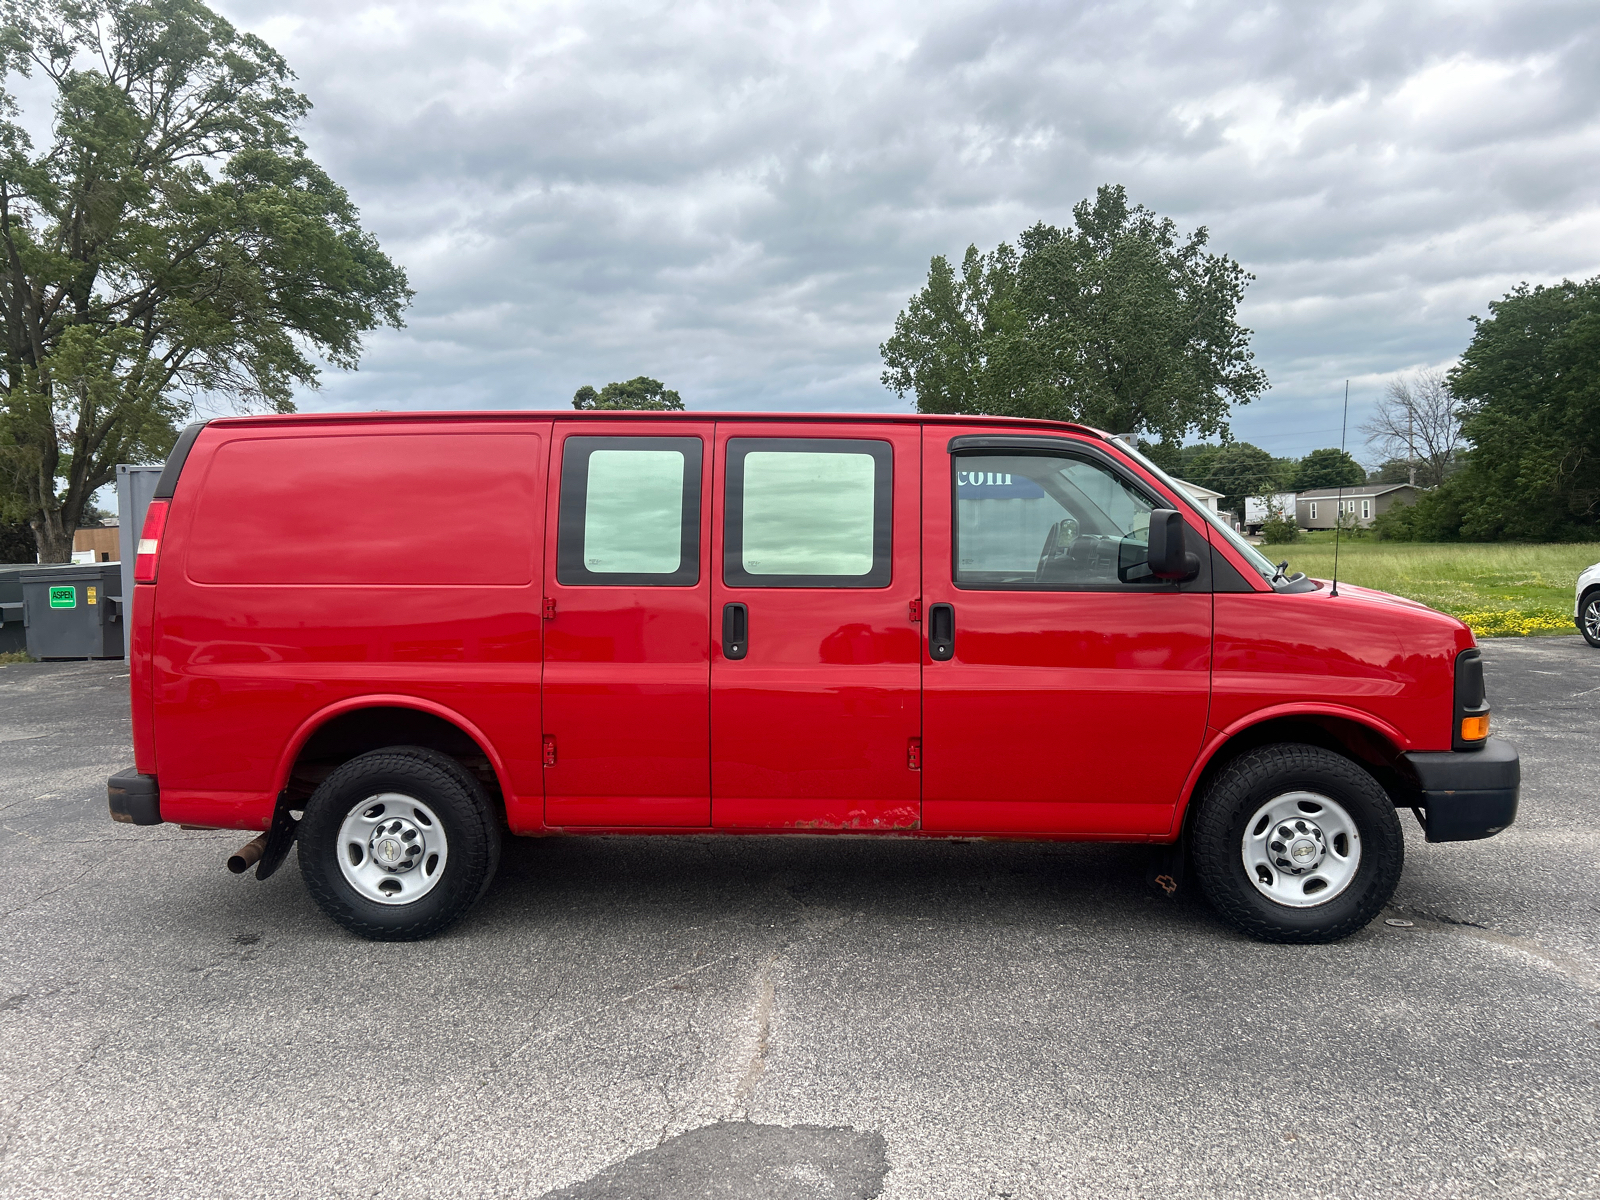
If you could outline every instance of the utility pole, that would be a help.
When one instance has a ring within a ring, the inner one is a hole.
[[[1416,472],[1414,446],[1414,416],[1415,404],[1414,400],[1408,399],[1407,405],[1408,415],[1408,481],[1411,486],[1415,487],[1415,478]]]

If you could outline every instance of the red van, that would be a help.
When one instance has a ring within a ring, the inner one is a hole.
[[[116,820],[262,831],[230,864],[268,876],[297,842],[301,874],[329,917],[371,939],[423,938],[455,922],[490,885],[503,834],[778,833],[1146,842],[1190,863],[1216,911],[1246,933],[1272,941],[1327,942],[1362,928],[1389,900],[1403,865],[1398,806],[1414,809],[1430,842],[1490,837],[1514,820],[1520,776],[1516,750],[1489,734],[1481,661],[1470,630],[1453,618],[1390,595],[1283,574],[1128,444],[1087,427],[1017,419],[863,415],[544,413],[278,415],[216,420],[186,429],[163,472],[140,539],[130,628],[134,766],[108,781]]]

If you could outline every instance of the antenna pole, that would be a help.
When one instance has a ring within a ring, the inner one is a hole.
[[[1336,509],[1335,544],[1335,554],[1332,583],[1329,597],[1337,597],[1338,570],[1340,537],[1344,512],[1343,507],[1343,486],[1342,482],[1339,486]],[[1345,452],[1348,411],[1348,379],[1345,384],[1343,416],[1341,430],[1341,455]]]

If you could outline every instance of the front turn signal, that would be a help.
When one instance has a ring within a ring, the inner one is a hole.
[[[1480,715],[1463,717],[1461,721],[1460,736],[1462,741],[1483,741],[1489,736],[1490,716],[1487,712]]]

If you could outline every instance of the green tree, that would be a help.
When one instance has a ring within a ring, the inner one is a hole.
[[[1473,317],[1475,335],[1449,378],[1450,391],[1464,407],[1463,436],[1474,445],[1464,469],[1447,481],[1461,505],[1461,536],[1474,540],[1545,540],[1590,539],[1600,533],[1600,276],[1581,284],[1565,281],[1556,286],[1519,287],[1491,305],[1489,318]]]
[[[1094,199],[1074,206],[1074,226],[1065,230],[1039,223],[1021,234],[1016,248],[1004,243],[986,255],[970,245],[958,273],[942,255],[932,259],[926,284],[898,316],[892,336],[882,346],[883,382],[901,396],[914,393],[917,410],[927,413],[988,413],[1080,421],[1118,433],[1147,432],[1158,442],[1177,444],[1191,429],[1205,436],[1226,433],[1231,405],[1246,403],[1266,388],[1266,376],[1253,362],[1248,331],[1234,317],[1250,275],[1227,256],[1207,252],[1204,227],[1181,240],[1173,223],[1140,206],[1130,206],[1122,186],[1102,186]]]
[[[599,390],[587,385],[579,388],[574,396],[573,407],[580,410],[622,410],[681,411],[686,408],[677,391],[665,388],[661,382],[644,376],[639,376],[627,381],[609,383]]]
[[[1366,482],[1370,484],[1389,484],[1408,483],[1415,467],[1415,463],[1403,458],[1388,459],[1368,473]]]
[[[1312,451],[1300,461],[1294,480],[1294,490],[1299,491],[1321,488],[1349,487],[1366,483],[1367,473],[1355,459],[1344,450],[1336,448],[1325,448]]]
[[[1205,486],[1224,493],[1218,507],[1223,510],[1241,512],[1248,497],[1271,493],[1277,490],[1280,471],[1277,461],[1266,451],[1249,443],[1239,442],[1224,446],[1210,459],[1209,470],[1202,481]]]
[[[259,38],[239,32],[199,0],[0,0],[0,83],[38,71],[53,85],[54,113],[48,148],[36,154],[11,94],[0,85],[0,315],[3,326],[4,457],[10,479],[24,496],[42,560],[66,560],[85,504],[122,462],[159,460],[202,395],[241,409],[293,410],[293,386],[317,386],[315,355],[342,369],[356,366],[364,333],[384,324],[398,326],[411,295],[403,272],[383,254],[348,197],[307,154],[295,129],[309,108],[284,60]]]

